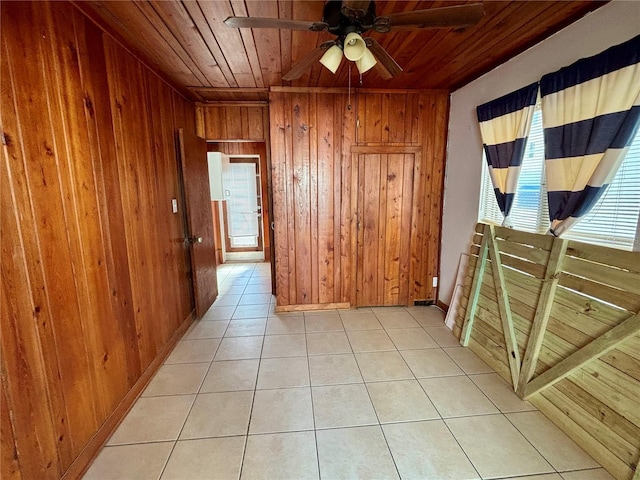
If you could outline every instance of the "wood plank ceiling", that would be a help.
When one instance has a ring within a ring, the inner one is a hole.
[[[327,32],[315,32],[266,29],[235,29],[226,27],[222,22],[228,16],[272,17],[319,21],[322,16],[323,1],[273,0],[145,0],[141,1],[75,1],[76,5],[124,43],[170,83],[198,101],[266,99],[268,87],[282,85],[306,87],[347,87],[350,62],[344,61],[335,76],[318,64],[295,82],[284,82],[281,77],[300,59],[319,44],[334,37]],[[384,80],[373,70],[363,75],[362,86],[376,88],[457,89],[607,2],[601,1],[502,1],[484,0],[485,15],[477,25],[463,29],[448,28],[384,33],[366,32],[378,40],[405,70],[392,80]],[[380,1],[376,2],[378,16],[392,13],[471,3],[462,1]],[[352,68],[352,83],[359,82],[356,69]]]

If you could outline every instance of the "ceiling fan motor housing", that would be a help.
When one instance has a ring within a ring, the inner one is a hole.
[[[375,1],[368,2],[368,8],[365,10],[351,8],[347,3],[343,4],[342,0],[328,0],[324,6],[322,22],[328,25],[328,31],[333,34],[338,36],[342,41],[351,32],[362,33],[372,28],[376,16]]]

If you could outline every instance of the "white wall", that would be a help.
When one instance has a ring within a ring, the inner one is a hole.
[[[539,80],[543,75],[557,70],[579,59],[593,55],[640,34],[640,0],[614,0],[528,50],[453,93],[451,99],[443,213],[439,300],[449,305],[453,289],[460,254],[468,251],[474,226],[477,220],[482,168],[482,144],[475,109],[479,105]]]

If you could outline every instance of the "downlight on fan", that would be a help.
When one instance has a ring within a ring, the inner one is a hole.
[[[340,65],[342,61],[343,53],[342,49],[338,45],[334,45],[327,49],[327,50],[321,58],[320,63],[326,68],[334,74],[335,74]]]
[[[344,43],[344,55],[348,60],[355,61],[359,59],[363,56],[366,49],[366,45],[364,40],[358,33],[352,32],[345,37]]]
[[[360,74],[362,74],[368,71],[372,68],[378,63],[376,59],[369,49],[365,48],[365,50],[362,57],[355,61],[358,70]]]
[[[367,47],[364,39],[358,33],[352,32],[345,37],[344,45],[341,49],[339,42],[327,49],[326,53],[320,58],[320,63],[330,71],[335,74],[342,60],[343,55],[349,60],[355,62],[359,72],[362,74],[374,67],[377,62],[374,56]]]
[[[283,75],[282,80],[289,81],[299,78],[318,61],[335,75],[341,63],[343,55],[348,59],[355,62],[360,74],[364,73],[375,67],[378,74],[385,79],[389,79],[401,73],[402,69],[377,41],[371,37],[363,37],[362,34],[370,30],[381,33],[427,28],[459,28],[474,25],[479,22],[484,13],[483,3],[465,4],[377,16],[375,0],[328,0],[324,5],[322,21],[312,22],[288,19],[249,17],[229,17],[224,22],[228,27],[239,28],[273,28],[319,32],[326,31],[336,36],[335,40],[325,42],[301,59],[290,71]]]

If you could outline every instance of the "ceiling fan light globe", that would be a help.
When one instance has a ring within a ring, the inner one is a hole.
[[[336,45],[334,45],[328,49],[321,58],[320,63],[334,74],[335,74],[337,70],[341,63],[343,55],[342,49]]]
[[[344,43],[344,55],[348,60],[352,61],[356,61],[360,59],[364,54],[366,50],[366,45],[364,39],[358,34],[354,32],[350,32],[346,37]]]
[[[360,74],[363,74],[368,71],[376,65],[377,61],[375,57],[369,49],[365,49],[365,53],[360,59],[356,60],[356,66]]]

